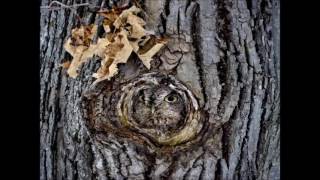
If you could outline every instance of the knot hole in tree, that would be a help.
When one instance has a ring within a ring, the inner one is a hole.
[[[190,147],[191,144],[198,143],[203,135],[202,131],[205,124],[205,119],[203,111],[201,110],[197,99],[191,91],[181,82],[171,75],[165,74],[158,72],[151,72],[139,76],[130,81],[115,88],[109,83],[102,83],[95,87],[95,93],[88,93],[83,99],[83,106],[85,123],[89,130],[91,137],[99,136],[101,138],[106,139],[111,138],[124,139],[130,143],[147,145],[149,149],[154,150],[165,147],[174,147],[179,146],[184,149]]]

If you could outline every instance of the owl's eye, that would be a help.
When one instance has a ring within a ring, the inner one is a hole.
[[[166,101],[170,103],[173,103],[177,101],[178,99],[177,95],[173,95],[175,94],[171,95],[173,94],[169,95],[165,98],[165,102]]]

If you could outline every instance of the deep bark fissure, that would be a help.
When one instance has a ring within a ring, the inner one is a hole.
[[[75,180],[79,179],[78,174],[78,166],[77,162],[73,163],[72,162],[73,172],[73,180]]]
[[[186,5],[184,11],[185,15],[187,12],[187,10],[190,5],[192,0],[187,0]]]
[[[43,177],[45,178],[45,180],[47,179],[47,176],[49,176],[47,169],[47,167],[46,163],[44,163],[44,167],[43,165],[44,169],[44,171],[42,175],[41,177],[40,175],[40,178]],[[43,162],[48,162],[47,161],[47,157],[45,149],[44,151],[41,151],[44,153],[43,158]]]
[[[218,71],[219,82],[222,88],[221,89],[221,95],[218,104],[218,111],[219,115],[221,115],[223,106],[222,102],[223,102],[228,92],[228,87],[230,86],[228,80],[227,74],[228,70],[228,68],[227,64],[231,62],[228,61],[230,53],[230,44],[232,43],[231,39],[231,35],[230,33],[232,32],[230,24],[231,24],[229,8],[230,8],[230,1],[229,3],[222,0],[217,0],[217,16],[218,18],[216,26],[217,26],[217,34],[220,41],[220,47],[219,47],[222,53],[222,55],[220,55],[220,61],[217,63]]]
[[[60,114],[58,108],[56,108],[59,103],[58,99],[57,98],[53,104],[54,104],[53,108],[52,105],[50,108],[54,109],[50,112],[54,112],[54,116],[53,116],[55,120],[52,125],[52,132],[50,133],[51,135],[51,142],[50,142],[52,157],[52,161],[51,161],[53,169],[53,177],[55,177],[57,173],[57,164],[56,162],[58,161],[57,157],[58,145],[57,147],[58,141],[57,143],[58,135],[58,130],[59,116]],[[59,84],[57,84],[57,87],[59,87]]]
[[[200,179],[201,180],[203,179],[203,174],[205,170],[205,167],[203,161],[200,166],[201,166],[201,170],[199,175]]]
[[[241,177],[241,163],[243,159],[243,153],[244,147],[246,143],[246,138],[244,138],[241,143],[240,150],[239,160],[237,161],[236,170],[237,173],[236,174],[238,179],[241,179],[242,175]]]
[[[162,12],[160,16],[161,20],[161,24],[163,28],[163,32],[159,31],[161,32],[161,36],[164,36],[162,35],[166,34],[166,21],[165,14],[164,16]]]
[[[260,129],[258,138],[257,147],[256,157],[259,158],[259,148],[263,142],[262,141],[265,127],[264,126],[264,122],[268,121],[267,120],[265,117],[265,116],[267,112],[267,106],[269,105],[267,101],[269,97],[268,97],[267,93],[268,93],[267,89],[269,89],[268,86],[269,88],[269,84],[268,82],[267,87],[264,94],[265,94],[263,99],[262,102],[261,106],[263,107],[263,110],[260,117],[261,121],[260,122]],[[256,166],[259,167],[258,161],[256,161]]]
[[[176,23],[177,28],[177,32],[179,37],[180,37],[180,6],[178,9],[177,17],[178,15],[177,20],[177,25]]]
[[[171,175],[174,173],[176,166],[178,158],[178,157],[177,155],[173,155],[172,158],[171,163],[168,169],[164,174],[163,172],[164,178],[168,178],[172,176]]]
[[[254,99],[256,91],[256,84],[255,84],[257,80],[256,81],[256,76],[253,76],[252,87],[250,95],[250,108],[249,112],[248,119],[246,127],[246,131],[244,139],[247,141],[244,141],[247,149],[248,147],[248,139],[251,137],[249,137],[250,125],[252,123],[253,119],[252,115],[254,107],[255,104],[253,103],[255,102]],[[251,160],[249,160],[247,161],[249,170],[251,173],[253,177],[255,180],[257,175],[255,169],[257,168],[255,167],[251,167],[255,164],[252,164]],[[244,151],[244,149],[241,150]],[[260,131],[259,129],[258,131]]]
[[[102,158],[103,167],[107,167],[107,169],[105,171],[105,177],[108,179],[113,179],[111,177],[109,163],[108,165],[107,159],[101,151],[102,150],[98,150],[98,154],[99,153],[105,158]]]
[[[43,44],[46,44],[45,49],[44,48],[41,52],[40,50],[40,54],[44,55],[41,57],[40,55],[40,64],[43,64],[45,58],[44,57],[47,52],[47,50],[49,46],[45,43]],[[49,34],[46,36],[46,40],[49,41],[50,39],[49,33],[48,33],[50,28],[49,23],[50,22],[47,22],[46,27],[46,32]],[[51,10],[48,14],[48,18],[50,21],[51,17]],[[44,73],[41,71],[40,70],[40,74]],[[40,68],[44,70],[43,71],[46,69],[44,68]]]
[[[196,64],[199,74],[199,78],[201,89],[201,93],[203,94],[204,102],[205,104],[207,101],[207,96],[208,96],[205,91],[205,84],[203,78],[204,75],[203,70],[203,57],[201,53],[201,49],[200,36],[199,27],[201,26],[200,21],[199,14],[200,8],[198,3],[195,8],[194,12],[192,16],[192,25],[191,29],[192,39],[192,44],[195,49],[194,54],[195,54]],[[188,5],[189,7],[190,3],[188,0]]]
[[[155,160],[156,160],[154,156],[151,155],[148,159],[148,161],[149,161],[151,165],[147,166],[147,169],[144,173],[144,177],[147,179],[151,179],[151,177],[150,176],[153,170],[153,168],[152,164],[155,164]]]
[[[197,157],[196,158],[192,163],[191,166],[192,167],[188,169],[185,173],[183,177],[183,180],[191,176],[189,176],[190,172],[194,169],[193,168],[199,167],[197,166],[201,166],[201,172],[203,171],[202,162],[200,165],[196,165],[195,167],[195,164],[200,160],[202,160],[202,156],[203,156],[205,152],[202,153]],[[201,177],[201,173],[200,172],[199,177]]]
[[[170,1],[172,0],[165,0],[164,10],[166,11],[164,11],[166,16],[168,16],[170,13]]]
[[[64,168],[64,169],[63,173],[64,171],[63,178],[65,178],[66,180],[67,176],[67,168]],[[63,161],[64,165],[68,164],[67,163],[67,156],[64,156]]]
[[[228,161],[229,163],[229,136],[227,132],[229,132],[231,122],[229,122],[233,119],[234,119],[237,108],[236,107],[230,118],[231,120],[223,125],[222,128],[222,148],[221,146],[222,150],[222,158],[226,160],[227,167],[228,165],[229,167]]]
[[[215,180],[221,180],[222,179],[221,174],[221,159],[219,159],[217,163],[215,174]]]
[[[235,175],[236,175],[238,179],[241,179],[241,162],[243,161],[243,156],[245,144],[247,143],[247,136],[249,129],[248,127],[249,123],[249,119],[251,111],[251,102],[245,101],[245,99],[244,97],[246,93],[248,93],[246,88],[241,88],[240,91],[240,96],[237,107],[243,107],[244,105],[245,104],[250,103],[249,107],[250,107],[248,111],[249,111],[245,118],[247,122],[244,121],[245,124],[242,125],[241,129],[245,129],[246,130],[244,136],[241,141],[240,144],[241,144],[239,148],[240,150],[239,158],[236,163],[237,164],[235,169],[236,171]],[[251,86],[246,87],[249,88],[250,99],[252,100],[252,95],[253,87]],[[253,81],[253,79],[251,83],[255,82]],[[246,160],[246,159],[244,160],[245,162]],[[231,120],[230,123],[232,122]],[[232,118],[231,119],[232,121]]]
[[[58,12],[54,12],[53,14],[55,15],[51,16],[50,22],[49,23],[49,27],[51,24],[53,31],[52,37],[53,37],[52,41],[55,41],[56,33],[58,30],[57,24],[58,18],[57,19]],[[51,59],[54,53],[52,53],[56,50],[55,49],[56,46],[52,48],[50,53],[50,57],[49,58]],[[51,63],[54,64],[54,62]]]
[[[218,104],[219,110],[221,109],[221,106],[225,96],[226,96],[228,90],[227,88],[229,85],[227,81],[227,70],[228,72],[227,62],[228,60],[226,56],[228,55],[224,55],[220,60],[217,65],[218,67],[218,73],[219,81],[222,87],[221,93],[221,97]],[[226,49],[225,51],[224,49],[224,53],[227,53]]]
[[[52,131],[53,129],[52,136],[52,143],[51,141],[52,147],[51,147],[53,154],[52,168],[53,167],[54,167],[54,171],[55,169],[53,176],[56,176],[58,170],[57,166],[58,158],[57,160],[58,154],[57,156],[58,150],[58,145],[57,147],[58,141],[58,134],[59,130],[58,125],[60,123],[60,119],[61,116],[60,112],[58,108],[54,108],[54,112],[56,116],[55,115],[55,119],[59,119],[59,120],[55,121],[52,126],[53,126]],[[59,100],[56,100],[55,105],[56,103],[56,107],[60,107],[57,105],[59,104]],[[58,86],[59,88],[59,85]]]
[[[252,0],[246,0],[247,7],[250,13],[250,16],[252,16],[252,10],[251,10],[253,5],[252,4]]]

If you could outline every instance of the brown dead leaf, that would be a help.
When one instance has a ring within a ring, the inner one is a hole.
[[[97,78],[95,82],[93,83],[96,83],[106,79],[109,79],[119,72],[118,71],[117,65],[120,63],[126,63],[133,50],[127,38],[127,33],[123,30],[115,37],[114,42],[109,45],[106,51],[104,59],[101,62],[101,66],[96,73],[93,74],[93,77]]]
[[[64,69],[68,69],[71,63],[71,61],[66,61],[62,63],[58,66],[61,67]]]
[[[133,44],[135,51],[139,58],[145,66],[149,69],[150,69],[151,64],[150,64],[153,59],[151,58],[166,44],[166,40],[164,39],[158,39],[154,36],[148,36],[148,38],[138,44],[139,49],[137,51],[137,44]]]
[[[93,77],[97,78],[94,83],[109,79],[118,73],[118,63],[126,63],[133,50],[136,53],[144,65],[149,69],[152,58],[163,46],[167,41],[157,39],[153,34],[153,32],[145,30],[144,27],[147,23],[142,19],[136,15],[142,10],[133,5],[131,8],[125,10],[121,9],[116,9],[105,12],[98,12],[105,18],[103,22],[103,27],[106,33],[104,38],[99,38],[96,44],[91,43],[97,32],[97,25],[82,26],[72,30],[71,36],[64,45],[65,50],[70,53],[73,58],[68,68],[66,64],[63,66],[67,68],[69,76],[75,78],[78,74],[77,72],[79,67],[90,58],[95,55],[102,58],[100,67],[97,72],[93,74]]]
[[[105,23],[107,24],[103,24],[103,27],[106,33],[107,33],[111,32],[111,28],[109,24]]]
[[[83,55],[86,49],[88,49],[88,47],[82,45],[75,48],[73,52],[75,53],[71,54],[68,50],[67,46],[66,45],[65,48],[73,57],[73,58],[67,72],[68,72],[69,76],[75,78],[76,78],[78,74],[77,71],[79,67],[86,59],[82,58],[84,57]]]
[[[150,49],[146,52],[140,54],[140,53],[137,54],[140,59],[145,66],[149,69],[150,69],[151,65],[152,64],[150,64],[153,59],[151,58],[166,44],[163,42],[161,43],[157,43]]]
[[[88,49],[88,53],[93,55],[96,55],[100,57],[104,57],[104,54],[107,49],[109,44],[110,44],[110,42],[106,37],[104,38],[100,38],[98,39],[96,44],[91,44],[91,45]]]
[[[132,29],[131,27],[130,38],[132,38],[139,39],[144,36],[146,36],[146,33],[144,28],[142,27],[146,24],[144,20],[141,18],[137,16],[132,14],[128,14],[127,19],[127,23],[131,25]]]
[[[135,24],[142,26],[146,25],[146,22],[141,18],[132,13],[129,13],[127,17],[127,22],[132,25]]]
[[[80,66],[90,58],[94,55],[101,55],[103,50],[108,44],[109,41],[99,39],[97,44],[94,45],[90,44],[93,38],[97,31],[97,26],[95,25],[93,26],[87,26],[89,27],[82,26],[79,28],[72,31],[72,36],[67,41],[64,45],[65,50],[69,53],[73,58],[67,71],[70,77],[76,78],[78,74],[77,71],[79,67]],[[78,44],[74,44],[74,40],[76,40]]]
[[[127,19],[128,15],[131,14],[137,14],[142,10],[136,7],[137,6],[132,6],[132,7],[128,9],[123,11],[120,15],[115,21],[113,24],[118,30],[122,24],[123,25],[125,24],[123,23],[127,21]]]
[[[146,39],[140,42],[139,42],[138,46],[139,44],[139,50],[136,52],[139,54],[143,54],[150,50],[156,43],[157,40],[155,36],[148,36]]]
[[[111,11],[99,13],[101,16],[105,17],[104,21],[103,22],[103,26],[106,33],[110,32],[111,30],[112,25],[113,27],[113,22],[117,19],[118,19],[121,12],[120,10],[111,10]]]
[[[71,37],[71,43],[69,43],[73,46],[81,46],[79,45],[89,46],[91,41],[92,41],[94,35],[96,34],[97,30],[97,25],[90,25],[86,26],[80,26],[80,28],[76,28],[72,30]]]
[[[102,16],[106,18],[104,19],[111,21],[109,22],[113,22],[118,18],[122,11],[118,10],[119,11],[115,10],[110,10],[112,11],[104,12],[97,12]]]

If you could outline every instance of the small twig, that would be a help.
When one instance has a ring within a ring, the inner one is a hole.
[[[69,5],[64,4],[58,1],[53,1],[47,6],[43,6],[39,7],[42,9],[51,10],[61,10],[62,8],[66,8],[72,10],[75,14],[76,18],[78,19],[81,24],[83,24],[83,23],[80,16],[79,15],[76,11],[76,8],[86,6],[91,6],[91,4],[87,3],[85,3]],[[57,7],[53,5],[58,5],[61,7]]]
[[[70,5],[71,6],[62,3],[58,1],[53,1],[47,6],[42,6],[39,8],[44,9],[55,10],[63,8],[73,9],[78,7],[85,6],[90,6],[90,4],[89,3],[85,3]],[[61,6],[59,7],[53,7],[54,4],[59,5]]]

